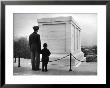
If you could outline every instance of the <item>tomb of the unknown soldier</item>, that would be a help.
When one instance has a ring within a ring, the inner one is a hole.
[[[70,55],[71,52],[72,62],[71,60],[72,65],[76,66],[78,64],[85,59],[84,56],[83,52],[81,50],[81,34],[80,34],[82,29],[80,27],[74,20],[71,15],[67,17],[59,17],[49,18],[45,18],[37,19],[39,27],[39,33],[41,37],[41,44],[46,43],[48,44],[48,48],[51,52],[52,54],[50,55],[61,55],[61,58],[67,55]]]

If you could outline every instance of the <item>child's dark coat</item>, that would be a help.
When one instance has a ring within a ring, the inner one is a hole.
[[[51,54],[49,50],[46,48],[45,48],[41,50],[42,58],[42,63],[44,64],[48,64],[50,54]]]

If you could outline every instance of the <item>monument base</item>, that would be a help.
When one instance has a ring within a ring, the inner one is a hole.
[[[80,51],[80,52],[75,53],[71,54],[73,55],[71,56],[73,61],[72,62],[72,66],[78,67],[81,63],[85,61],[87,59],[84,57],[84,53]]]
[[[60,64],[61,64],[65,66],[70,66],[70,54],[68,53],[64,54],[66,53],[62,54],[51,54],[50,58],[50,62],[58,61],[59,62],[60,61],[59,65]],[[81,63],[81,62],[85,61],[85,58],[83,52],[80,51],[80,52],[75,53],[71,54],[71,66],[78,67]]]

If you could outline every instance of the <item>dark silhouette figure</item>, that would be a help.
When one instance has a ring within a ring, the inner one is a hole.
[[[49,57],[51,53],[50,52],[48,48],[47,50],[47,44],[45,42],[43,45],[44,48],[41,50],[42,58],[42,71],[49,71],[47,69],[47,65],[49,61]],[[44,70],[44,68],[45,68],[45,69]]]
[[[39,26],[35,26],[33,27],[34,31],[31,35],[30,33],[29,39],[29,43],[31,54],[31,60],[32,66],[32,70],[36,70],[36,71],[41,69],[39,68],[40,64],[40,58],[41,48],[41,44],[40,35],[37,33],[39,29]]]

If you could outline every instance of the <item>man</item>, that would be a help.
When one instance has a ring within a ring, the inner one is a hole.
[[[29,43],[31,54],[31,60],[32,66],[32,70],[36,70],[36,71],[41,69],[39,68],[40,64],[40,58],[41,46],[40,35],[37,33],[39,29],[39,26],[35,26],[33,27],[34,31],[31,35],[30,33],[29,39]]]

